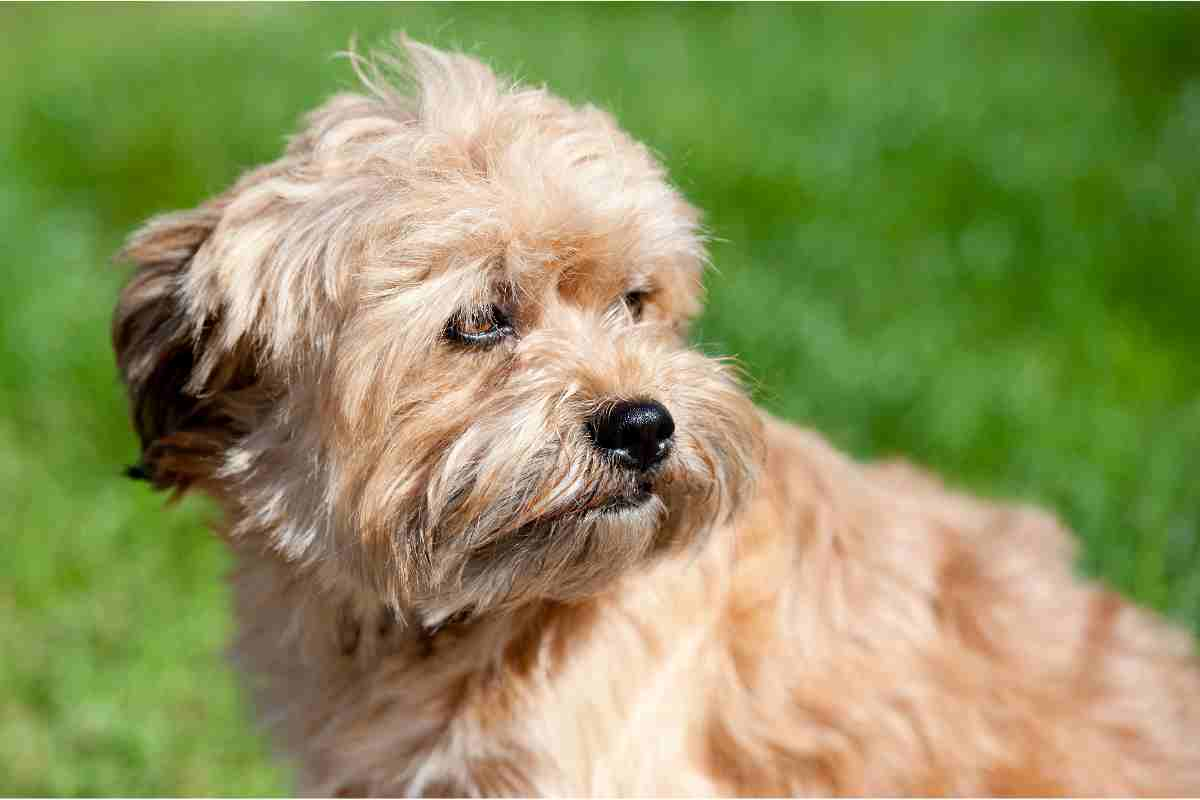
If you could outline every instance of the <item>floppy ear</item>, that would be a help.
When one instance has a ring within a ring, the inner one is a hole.
[[[141,442],[141,461],[129,469],[130,476],[147,479],[157,487],[185,490],[194,483],[211,482],[229,445],[247,431],[256,404],[253,360],[233,353],[215,354],[218,312],[198,312],[185,301],[185,278],[194,259],[217,226],[225,203],[218,199],[196,209],[157,217],[132,236],[118,259],[132,261],[138,269],[122,291],[113,319],[112,334],[118,366],[129,393],[133,423]]]

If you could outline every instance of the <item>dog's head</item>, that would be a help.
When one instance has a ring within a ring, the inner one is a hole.
[[[654,554],[695,543],[732,513],[750,486],[761,448],[758,417],[725,366],[685,347],[687,321],[699,310],[704,250],[696,213],[667,182],[658,162],[599,109],[574,107],[540,89],[506,86],[475,60],[406,42],[412,91],[390,89],[369,64],[362,69],[371,94],[337,96],[313,114],[279,161],[245,175],[230,191],[195,210],[156,218],[131,238],[124,255],[140,267],[121,295],[113,336],[143,447],[141,471],[160,488],[202,486],[231,510],[234,536],[266,535],[272,547],[334,581],[354,581],[435,622],[454,613],[536,598],[570,599],[592,591]]]

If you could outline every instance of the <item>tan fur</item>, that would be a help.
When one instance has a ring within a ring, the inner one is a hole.
[[[412,90],[389,87],[377,62],[357,61],[370,94],[336,96],[313,114],[284,155],[197,210],[158,217],[131,238],[124,255],[140,267],[120,297],[113,337],[143,443],[142,470],[161,488],[201,488],[223,504],[226,538],[236,554],[237,654],[264,718],[297,765],[303,791],[321,794],[1179,794],[1200,792],[1200,674],[1189,637],[1073,574],[1071,538],[1045,513],[966,498],[905,464],[857,465],[809,434],[754,411],[726,366],[685,347],[688,320],[699,310],[704,248],[697,214],[669,184],[655,159],[599,109],[573,107],[543,90],[503,84],[475,60],[406,42]],[[604,503],[633,491],[635,479],[599,454],[584,429],[590,415],[622,399],[660,401],[676,419],[675,443],[645,506],[612,511]],[[485,351],[445,341],[452,319],[478,321],[493,302],[511,318],[516,335]],[[641,316],[622,297],[644,292]]]

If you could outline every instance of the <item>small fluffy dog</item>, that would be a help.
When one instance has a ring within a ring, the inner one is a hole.
[[[1072,573],[1072,540],[1046,513],[963,497],[904,464],[859,465],[830,448],[819,436],[770,418],[750,405],[727,366],[686,347],[687,322],[700,310],[705,247],[696,212],[669,183],[658,161],[602,111],[499,80],[480,62],[406,41],[408,88],[389,87],[377,60],[358,64],[368,92],[338,95],[312,114],[278,161],[253,171],[198,209],[157,217],[132,237],[123,255],[138,266],[117,306],[112,334],[144,452],[136,470],[159,488],[207,491],[224,509],[223,536],[236,554],[237,658],[253,688],[261,715],[296,761],[302,791],[324,795],[1179,794],[1200,792],[1200,674],[1190,637]]]

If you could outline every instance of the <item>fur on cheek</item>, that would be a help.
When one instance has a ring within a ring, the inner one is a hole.
[[[438,620],[463,612],[510,606],[536,599],[569,600],[592,593],[655,554],[702,542],[714,525],[722,524],[750,491],[760,454],[759,418],[721,363],[621,330],[587,338],[559,330],[532,335],[511,354],[481,355],[436,349],[403,369],[405,388],[395,382],[373,389],[388,393],[393,413],[375,439],[355,442],[330,458],[340,466],[339,489],[331,493],[339,529],[353,531],[373,583],[390,603],[419,609],[424,618]],[[594,447],[584,429],[587,418],[607,403],[646,397],[656,398],[676,414],[678,429],[669,459],[649,478],[620,469]],[[607,511],[608,502],[637,491],[643,482],[653,486],[654,496],[641,507]]]
[[[246,538],[260,531],[291,560],[310,563],[334,583],[370,586],[389,605],[414,610],[433,623],[460,613],[511,606],[538,599],[569,600],[599,591],[625,572],[659,554],[701,544],[713,527],[725,522],[751,491],[761,455],[761,421],[725,365],[675,345],[652,328],[628,329],[567,314],[557,326],[529,336],[512,351],[478,355],[435,344],[366,387],[330,382],[328,391],[295,392],[285,408],[229,454],[223,476],[245,510],[234,533]],[[636,491],[646,479],[617,467],[594,447],[584,429],[587,418],[608,403],[637,398],[655,398],[673,413],[677,427],[670,456],[650,478],[655,496],[643,506],[611,512],[603,509],[607,500]],[[351,419],[313,413],[329,392],[360,393],[365,406]]]

